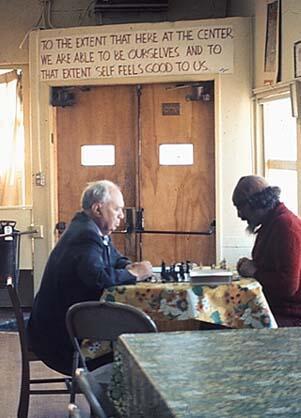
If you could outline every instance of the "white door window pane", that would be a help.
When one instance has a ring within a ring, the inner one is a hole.
[[[298,209],[297,186],[297,172],[293,170],[284,170],[270,169],[267,174],[267,179],[272,186],[279,186],[281,190],[280,200],[285,203],[286,206],[296,214],[298,213]]]
[[[81,148],[81,165],[86,166],[111,166],[115,165],[115,145],[83,145]]]
[[[159,147],[159,161],[160,165],[193,165],[193,144],[161,144]]]
[[[291,110],[291,103],[290,98],[283,98],[264,103],[264,132],[265,154],[266,160],[284,160],[295,161],[297,157],[296,128],[296,119],[292,117]]]

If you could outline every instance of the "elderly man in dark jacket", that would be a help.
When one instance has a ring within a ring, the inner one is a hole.
[[[240,179],[233,193],[233,202],[237,209],[238,215],[241,219],[248,222],[248,230],[256,235],[256,240],[252,252],[252,260],[244,257],[237,262],[237,270],[244,277],[255,277],[262,285],[269,304],[279,326],[301,326],[301,219],[289,210],[284,204],[279,201],[280,189],[276,187],[270,187],[264,178],[257,176],[245,176]]]
[[[149,262],[132,263],[129,259],[121,255],[113,245],[109,236],[119,225],[120,221],[124,216],[123,211],[124,203],[122,194],[116,184],[106,180],[91,183],[84,191],[82,197],[82,211],[77,213],[51,253],[42,278],[40,288],[35,298],[31,315],[28,326],[28,333],[33,351],[50,367],[65,374],[71,374],[73,348],[65,326],[65,316],[68,309],[72,304],[84,301],[99,300],[104,289],[115,285],[126,284],[133,284],[148,277],[152,274],[152,268]],[[103,356],[97,363],[97,367],[112,360],[112,353]]]

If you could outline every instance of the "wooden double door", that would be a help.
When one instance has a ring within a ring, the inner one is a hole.
[[[76,210],[80,209],[80,200],[81,192],[88,182],[106,178],[115,182],[121,187],[127,209],[127,218],[119,233],[114,233],[112,238],[119,250],[134,260],[147,259],[154,265],[160,265],[163,260],[168,264],[188,260],[199,263],[210,264],[215,262],[215,234],[205,235],[178,234],[175,232],[190,232],[207,231],[210,224],[215,219],[215,167],[213,83],[211,87],[211,100],[195,99],[191,93],[194,87],[190,85],[162,84],[137,86],[132,85],[110,86],[97,86],[75,89],[75,105],[56,108],[57,171],[58,175],[58,221],[68,223]],[[81,146],[86,145],[107,145],[114,145],[115,163],[111,166],[82,166],[81,161]],[[160,165],[161,144],[192,144],[193,162],[188,165]],[[144,228],[145,233],[138,232],[134,229],[137,225]],[[148,231],[169,231],[175,233],[161,233]],[[138,222],[142,214],[144,219]]]

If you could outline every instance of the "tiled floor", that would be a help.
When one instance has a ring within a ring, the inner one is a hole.
[[[11,418],[15,418],[17,409],[19,392],[20,376],[20,371],[19,342],[15,333],[9,331],[17,331],[13,324],[14,318],[14,311],[10,308],[6,308],[0,307],[0,344],[1,348],[0,367],[1,372],[0,391],[0,402],[1,406],[0,417]],[[29,413],[28,418],[66,418],[69,400],[69,395],[63,395],[55,397],[52,395],[47,396],[31,396],[30,401]],[[40,362],[36,362],[32,367],[33,378],[46,377],[45,373],[49,373],[49,377],[54,377],[55,373]],[[82,395],[77,395],[76,403],[80,408],[83,418],[87,418],[90,414],[88,405]],[[29,316],[30,308],[22,308],[25,318]],[[4,343],[10,341],[9,347]],[[8,389],[12,387],[17,388],[14,390]],[[7,386],[4,382],[8,382]]]
[[[1,418],[16,418],[19,399],[20,377],[21,364],[20,361],[20,349],[18,337],[15,333],[0,332],[0,345],[1,349],[0,364],[1,375],[0,384],[0,406],[1,404],[0,415]],[[31,395],[30,398],[28,418],[67,418],[68,414],[67,410],[69,401],[69,395],[51,395],[35,396]],[[40,362],[33,362],[31,369],[33,378],[58,377],[56,373]],[[90,416],[88,404],[81,394],[76,395],[76,403],[80,409],[83,418],[87,418]],[[7,312],[4,312],[5,317],[7,318]]]

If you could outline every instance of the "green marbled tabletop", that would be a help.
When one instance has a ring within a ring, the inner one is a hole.
[[[117,362],[123,377],[123,388],[128,398],[123,414],[132,418],[141,417],[208,417],[213,418],[232,417],[301,417],[301,328],[281,328],[277,329],[210,331],[188,331],[168,333],[125,335],[120,338],[117,347]]]

